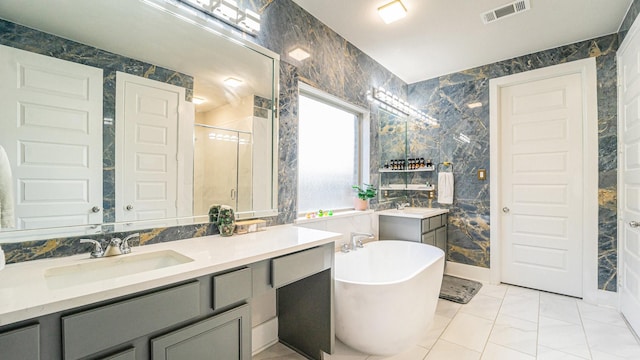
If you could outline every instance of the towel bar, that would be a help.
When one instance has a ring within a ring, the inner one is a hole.
[[[453,163],[451,162],[442,162],[437,165],[437,172],[440,172],[440,165],[443,165],[446,169],[446,167],[450,167],[452,173],[453,171]]]

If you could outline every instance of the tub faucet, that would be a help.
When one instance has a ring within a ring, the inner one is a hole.
[[[399,203],[396,205],[396,209],[399,210],[404,210],[405,208],[406,207],[411,205],[408,203]]]
[[[360,248],[364,247],[361,238],[366,238],[373,239],[374,235],[370,233],[351,232],[350,235],[350,243],[349,250],[353,250],[354,251],[358,249],[356,248]]]

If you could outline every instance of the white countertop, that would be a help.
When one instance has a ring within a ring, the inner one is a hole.
[[[132,248],[132,254],[91,260],[88,253],[66,257],[31,261],[8,265],[0,273],[0,326],[134,293],[241,266],[336,241],[343,237],[339,234],[288,225],[270,227],[265,231],[227,237],[216,235],[175,241]],[[71,284],[57,289],[45,276],[47,269],[90,262],[111,261],[128,256],[154,252],[163,250],[172,250],[195,260],[190,262],[109,279],[102,279],[82,284]]]
[[[376,212],[380,215],[402,217],[423,219],[450,212],[449,209],[439,208],[433,208],[411,207],[407,207],[403,210],[392,209]]]

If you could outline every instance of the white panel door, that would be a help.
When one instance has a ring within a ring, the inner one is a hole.
[[[101,69],[74,63],[5,46],[0,46],[0,116],[4,128],[0,135],[0,143],[7,153],[12,168],[16,223],[17,229],[32,229],[74,225],[97,224],[102,223],[102,154],[102,94],[103,74]]]
[[[618,231],[620,242],[619,248],[620,266],[618,273],[621,311],[637,333],[640,333],[640,229],[638,225],[640,221],[640,67],[639,63],[640,55],[640,37],[637,31],[629,33],[618,55],[618,67],[620,92],[619,97],[619,147],[620,151],[619,164],[619,217],[620,221]]]
[[[578,297],[582,297],[582,247],[583,173],[582,142],[583,124],[582,79],[580,74],[571,74],[504,87],[500,91],[500,99],[502,179],[501,199],[503,208],[502,231],[503,236],[501,278],[504,282]]]
[[[117,109],[116,128],[118,142],[116,155],[118,167],[116,171],[116,221],[130,221],[175,218],[178,214],[178,186],[179,182],[178,163],[178,132],[179,106],[184,97],[184,89],[179,87],[136,76],[117,73],[117,96],[116,105]]]

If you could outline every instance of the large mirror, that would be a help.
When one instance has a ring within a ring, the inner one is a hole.
[[[12,193],[3,196],[12,201],[13,208],[1,207],[0,242],[68,234],[84,234],[112,229],[123,230],[204,222],[211,204],[225,204],[234,208],[239,219],[277,215],[277,126],[275,109],[279,66],[278,55],[255,44],[186,8],[161,0],[128,1],[100,0],[3,0],[0,4],[0,33],[1,81],[0,163],[4,155],[11,168]]]

